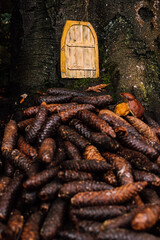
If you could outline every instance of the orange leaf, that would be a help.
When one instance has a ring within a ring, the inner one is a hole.
[[[102,88],[104,88],[110,84],[110,83],[106,84],[100,84],[95,86],[87,87],[89,88],[84,91],[89,91],[100,92],[105,89]]]
[[[125,115],[129,114],[130,111],[128,105],[127,104],[123,102],[123,103],[118,104],[115,108],[115,113],[120,116],[127,116]]]
[[[23,98],[20,100],[20,104],[22,104],[23,103],[25,98]]]
[[[38,94],[39,94],[43,96],[47,95],[48,94],[38,91],[35,92]]]

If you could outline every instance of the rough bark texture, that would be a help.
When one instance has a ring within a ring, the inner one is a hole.
[[[42,89],[48,86],[67,85],[69,81],[73,87],[73,80],[60,79],[60,41],[64,25],[66,20],[71,20],[90,21],[97,33],[99,45],[100,77],[97,81],[104,82],[111,82],[113,90],[118,100],[120,100],[119,93],[127,91],[135,95],[148,111],[158,121],[160,121],[160,111],[158,107],[160,103],[159,95],[160,91],[160,83],[159,79],[160,73],[159,67],[160,63],[160,4],[159,0],[129,0],[131,1],[118,0],[114,1],[110,0],[91,0],[72,0],[72,2],[68,0],[28,0],[24,1],[20,0],[16,1],[12,21],[14,28],[14,34],[13,45],[14,53],[13,57],[15,65],[12,74],[12,78],[13,82],[20,83],[21,89],[35,90],[35,88]],[[84,87],[84,78],[82,84]],[[79,82],[82,80],[74,80]]]
[[[34,90],[44,87],[49,83],[47,82],[53,83],[55,76],[55,67],[56,63],[55,50],[56,48],[55,29],[52,28],[51,21],[46,8],[45,1],[39,0],[25,0],[27,1],[20,0],[18,3],[17,8],[12,17],[14,26],[13,33],[18,39],[14,39],[16,46],[13,57],[16,59],[12,79],[17,82],[15,83],[20,85],[21,89]],[[16,22],[18,15],[21,19],[21,23],[19,23],[19,29],[17,29]],[[21,43],[19,38],[21,36]],[[19,41],[19,47],[17,45]],[[16,36],[18,34],[20,36]]]

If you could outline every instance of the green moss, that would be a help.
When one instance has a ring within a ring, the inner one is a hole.
[[[80,79],[74,80],[74,82],[72,82],[72,84],[71,88],[76,89],[80,89],[78,88],[83,89],[89,86],[97,80],[90,78],[82,78]]]
[[[124,43],[126,46],[129,46],[132,35],[129,33],[129,30],[128,32],[125,36]]]
[[[147,95],[147,91],[143,82],[140,82],[139,85],[143,93],[144,99],[145,101],[148,100]]]
[[[105,72],[107,73],[101,74],[103,75],[99,77],[99,80],[102,82],[100,83],[106,84],[111,83],[111,74],[109,72]]]
[[[75,89],[77,88],[81,88],[82,89],[90,86],[94,84],[106,84],[111,83],[111,76],[109,72],[107,72],[103,74],[98,78],[97,79],[93,78],[85,78],[77,79],[72,82],[71,87]]]

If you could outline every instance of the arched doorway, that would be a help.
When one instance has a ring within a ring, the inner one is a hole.
[[[73,21],[66,21],[63,32],[61,40],[61,77],[64,78],[97,78],[99,75],[99,67],[98,46],[98,42],[97,37],[95,31],[92,26],[89,22]]]

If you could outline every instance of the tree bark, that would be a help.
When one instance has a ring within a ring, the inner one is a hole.
[[[39,0],[21,0],[17,3],[17,7],[13,15],[13,27],[14,27],[12,35],[14,37],[13,42],[14,45],[13,50],[13,60],[14,68],[12,72],[12,79],[20,89],[30,91],[34,89],[38,90],[45,87],[49,82],[51,83],[54,81],[56,73],[55,69],[56,63],[56,59],[55,55],[56,49],[57,43],[56,45],[55,29],[52,28],[51,24],[51,20],[49,16],[45,5],[45,1]],[[19,20],[18,26],[16,25],[17,21],[17,17]]]
[[[121,99],[119,93],[127,91],[135,95],[142,103],[146,109],[152,115],[160,122],[160,112],[159,108],[160,100],[159,96],[160,92],[160,72],[159,68],[160,62],[160,5],[159,0],[132,0],[128,1],[122,0],[118,0],[114,1],[110,0],[71,0],[15,0],[15,6],[12,19],[13,29],[13,62],[12,79],[13,83],[20,87],[21,91],[25,90],[30,91],[41,90],[51,86],[64,85],[69,81],[73,80],[60,79],[60,42],[63,29],[66,20],[90,21],[97,33],[99,45],[99,49],[100,71],[100,81],[111,81],[113,88],[113,93],[118,101]]]

